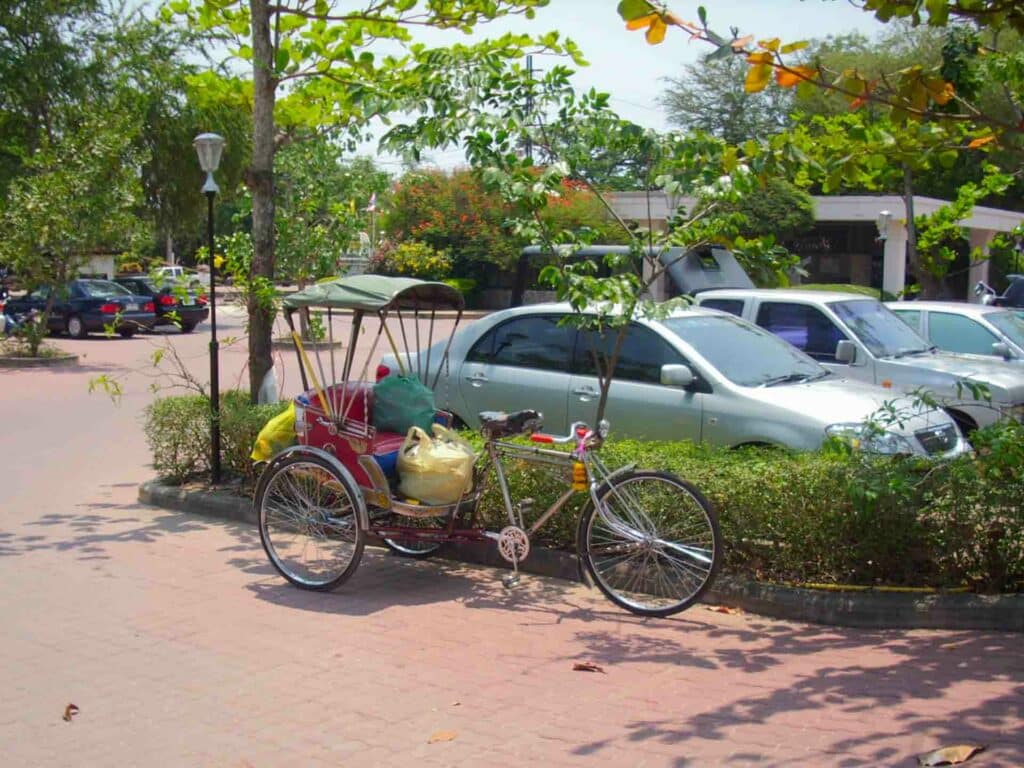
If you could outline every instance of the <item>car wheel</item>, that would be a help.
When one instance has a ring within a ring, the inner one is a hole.
[[[972,433],[978,429],[978,425],[971,417],[956,410],[947,409],[947,413],[956,424],[963,436],[969,440]]]
[[[136,332],[136,328],[122,328],[118,330],[119,335],[123,338],[131,338]]]
[[[196,323],[181,323],[180,329],[182,333],[190,333],[196,328]]]
[[[68,334],[75,339],[83,339],[89,334],[80,316],[76,315],[71,315],[66,322],[66,329]]]

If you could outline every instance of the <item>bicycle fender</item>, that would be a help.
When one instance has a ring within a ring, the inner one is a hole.
[[[305,454],[315,456],[327,462],[353,491],[356,499],[358,520],[365,531],[369,528],[368,513],[362,489],[348,470],[337,457],[321,449],[310,446],[296,445],[286,448],[274,456],[263,472],[267,472],[274,468],[280,461],[295,454]]]

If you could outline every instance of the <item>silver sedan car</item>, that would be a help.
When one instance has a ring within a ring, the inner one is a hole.
[[[818,449],[829,435],[849,438],[877,452],[951,456],[969,450],[952,419],[943,411],[920,408],[887,390],[837,376],[783,340],[739,318],[714,310],[690,307],[659,321],[637,319],[630,324],[614,377],[605,414],[616,436],[660,440],[688,440],[725,446],[773,445],[802,450]],[[477,427],[479,411],[533,409],[543,412],[547,431],[564,433],[573,421],[594,422],[599,394],[592,350],[609,339],[561,322],[572,311],[566,304],[541,304],[492,313],[460,331],[452,341],[449,364],[440,372],[435,389],[437,403],[469,426]],[[864,423],[893,401],[907,417],[884,427],[880,435],[864,428]],[[412,355],[405,368],[414,370],[428,358],[436,369],[445,344]],[[382,375],[399,369],[394,356],[382,359]]]
[[[886,306],[921,335],[941,350],[968,354],[989,355],[1024,364],[1024,310],[986,305],[944,301],[910,301],[906,302],[887,302]]]

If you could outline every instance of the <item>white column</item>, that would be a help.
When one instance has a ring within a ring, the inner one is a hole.
[[[974,302],[979,302],[981,298],[974,295],[974,286],[980,281],[989,282],[990,263],[988,259],[989,255],[989,245],[995,234],[993,230],[970,228],[968,240],[972,251],[976,248],[980,248],[981,252],[978,258],[984,261],[972,261],[969,271],[969,276],[966,300]]]
[[[883,290],[897,296],[904,289],[906,277],[906,256],[907,232],[904,223],[894,217],[888,224],[888,235],[884,244],[883,265]]]

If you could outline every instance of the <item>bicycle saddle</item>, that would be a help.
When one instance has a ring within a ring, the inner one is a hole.
[[[478,414],[481,424],[481,431],[485,437],[496,438],[506,437],[538,431],[543,425],[543,414],[534,410],[527,409],[511,413],[500,411],[485,411]]]

